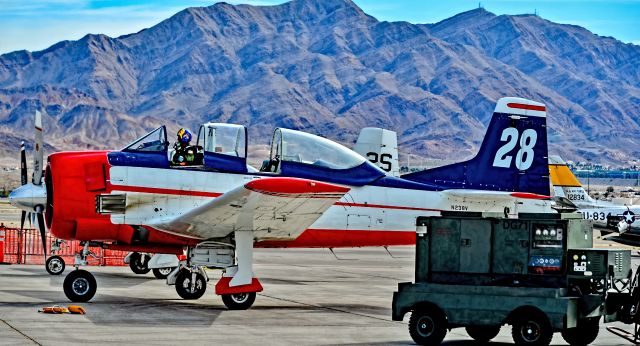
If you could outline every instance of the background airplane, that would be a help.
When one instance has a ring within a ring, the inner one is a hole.
[[[501,98],[498,102],[477,157],[464,162],[396,177],[377,167],[350,149],[321,137],[298,131],[278,128],[274,132],[269,159],[260,171],[246,167],[247,129],[240,125],[208,123],[201,126],[195,148],[198,154],[194,166],[174,166],[170,164],[166,129],[161,127],[138,139],[119,151],[64,152],[49,155],[44,184],[27,184],[11,193],[11,203],[20,208],[42,214],[52,234],[60,238],[86,241],[85,251],[77,255],[76,266],[84,265],[90,242],[105,248],[153,253],[188,254],[166,280],[175,284],[177,293],[188,300],[200,297],[206,288],[207,277],[202,267],[222,268],[224,272],[215,289],[229,309],[245,309],[251,306],[262,286],[252,272],[252,248],[257,247],[330,247],[375,246],[414,244],[415,217],[450,211],[492,211],[514,216],[521,212],[551,212],[547,163],[546,108],[540,103],[518,98]],[[72,301],[88,301],[95,294],[97,286],[94,276],[84,270],[74,270],[65,278],[64,291]],[[41,165],[42,157],[35,156],[36,166]]]
[[[564,198],[576,208],[582,214],[585,219],[593,220],[595,226],[601,229],[604,235],[614,232],[620,233],[616,236],[608,237],[607,239],[626,244],[640,246],[640,222],[636,220],[640,219],[640,206],[636,205],[617,205],[609,201],[597,200],[593,199],[584,189],[579,181],[571,171],[564,160],[558,156],[549,156],[549,167],[550,175],[554,196]]]

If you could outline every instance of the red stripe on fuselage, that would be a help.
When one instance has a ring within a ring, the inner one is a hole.
[[[294,240],[267,240],[256,242],[254,247],[261,248],[328,248],[351,247],[380,246],[415,245],[416,231],[408,231],[368,230],[344,230],[322,229],[307,229],[298,237]]]
[[[509,103],[508,102],[507,107],[511,108],[529,110],[542,111],[546,111],[546,107],[544,106],[530,105],[526,104],[514,103]]]
[[[117,185],[112,184],[109,186],[111,191],[118,191],[135,192],[148,193],[159,194],[182,195],[187,196],[210,197],[219,197],[223,193],[211,192],[185,190],[175,189],[161,188],[143,187],[139,186]]]
[[[444,210],[440,209],[424,208],[412,207],[398,206],[386,205],[363,203],[338,202],[337,202],[334,205],[338,206],[355,207],[378,208],[389,209],[405,210],[426,211],[431,211],[440,212]]]

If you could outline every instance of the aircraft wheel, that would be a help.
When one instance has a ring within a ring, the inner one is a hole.
[[[255,301],[256,295],[255,291],[250,293],[246,293],[230,294],[221,295],[222,300],[226,307],[230,310],[246,310],[250,308]]]
[[[48,273],[52,275],[59,275],[64,272],[65,268],[65,263],[63,259],[59,256],[55,255],[48,258],[45,263],[45,268]]]
[[[206,280],[203,275],[197,272],[193,273],[188,270],[184,269],[179,272],[176,278],[175,287],[176,287],[176,291],[180,297],[186,300],[193,300],[198,299],[205,293],[206,289]]]
[[[95,295],[97,288],[97,283],[94,276],[89,272],[85,270],[75,270],[68,274],[65,278],[63,285],[64,292],[68,299],[74,302],[87,302]]]
[[[146,254],[143,255],[136,252],[131,255],[129,264],[130,268],[134,273],[139,274],[145,274],[152,270],[148,268],[147,264],[151,257]]]
[[[156,268],[152,269],[153,275],[158,279],[166,279],[170,273],[174,270],[175,267],[167,267],[165,268]]]

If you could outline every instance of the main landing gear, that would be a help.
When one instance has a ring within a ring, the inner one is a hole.
[[[215,293],[221,296],[224,304],[229,310],[245,310],[250,308],[256,300],[256,293],[264,289],[257,278],[253,277],[252,265],[253,241],[253,231],[234,231],[234,241],[222,243],[218,242],[204,242],[193,248],[188,248],[186,259],[180,261],[178,267],[169,267],[162,272],[158,267],[160,274],[167,274],[167,284],[176,286],[176,292],[182,298],[188,300],[197,299],[203,296],[206,291],[209,278],[204,270],[205,267],[223,269],[223,275],[215,286]],[[89,248],[89,242],[85,242],[82,251],[75,256],[74,266],[76,270],[68,274],[63,283],[64,292],[68,299],[74,302],[86,302],[93,298],[97,289],[97,283],[94,276],[89,271],[78,269],[79,266],[87,264],[87,256],[97,257]],[[140,263],[149,263],[147,258]]]
[[[157,279],[166,279],[171,272],[177,267],[177,259],[174,255],[158,254],[152,255],[145,253],[131,252],[125,257],[124,262],[129,264],[130,269],[137,274],[146,274],[151,270],[153,274]],[[158,262],[164,262],[160,265],[167,265],[166,267],[162,266],[158,267]],[[163,258],[158,260],[158,256]],[[166,257],[169,257],[168,262]]]
[[[256,293],[262,291],[263,289],[258,279],[253,277],[252,265],[253,235],[252,231],[237,231],[234,233],[235,247],[231,243],[209,242],[204,242],[193,248],[187,249],[187,258],[180,262],[180,269],[173,272],[167,277],[167,285],[175,284],[178,295],[184,299],[196,299],[202,296],[206,290],[207,275],[203,267],[223,269],[223,274],[220,280],[215,284],[215,293],[221,296],[226,307],[231,310],[246,310],[252,306],[256,297]]]

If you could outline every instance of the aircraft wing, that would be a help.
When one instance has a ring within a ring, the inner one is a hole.
[[[442,191],[443,194],[452,198],[461,198],[478,199],[495,200],[519,198],[522,199],[533,199],[546,200],[552,198],[549,196],[532,193],[520,192],[494,191],[486,190],[458,189],[449,189]]]
[[[235,231],[253,231],[256,239],[294,239],[314,222],[330,207],[349,191],[349,188],[327,183],[304,179],[283,177],[267,177],[253,180],[233,189],[205,204],[177,217],[147,225],[160,230],[204,239],[224,237]]]

